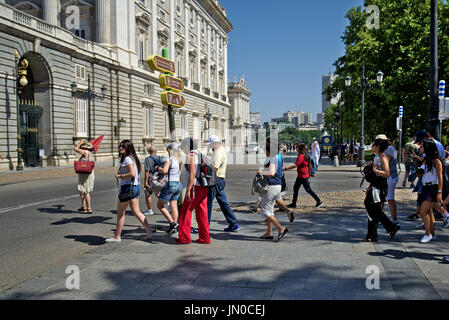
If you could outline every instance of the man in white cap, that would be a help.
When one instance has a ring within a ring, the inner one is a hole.
[[[314,172],[318,169],[320,156],[320,147],[318,142],[316,138],[314,136],[313,141],[311,149],[312,147],[312,159],[315,161],[314,166],[317,166],[314,168]]]
[[[227,200],[226,194],[224,190],[226,185],[225,180],[227,161],[227,157],[226,152],[219,137],[213,134],[207,141],[206,146],[211,147],[214,153],[213,162],[216,169],[217,182],[215,186],[209,188],[207,206],[208,204],[208,214],[209,226],[211,221],[212,205],[215,197],[225,217],[228,224],[228,227],[223,230],[226,232],[236,232],[240,229],[235,216]]]

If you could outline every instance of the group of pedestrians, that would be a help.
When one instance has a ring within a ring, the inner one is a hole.
[[[418,193],[417,200],[417,211],[406,219],[423,222],[416,227],[425,229],[425,233],[420,240],[421,244],[436,240],[435,227],[435,216],[440,215],[443,220],[443,229],[449,225],[449,215],[445,207],[449,204],[449,194],[447,188],[448,177],[445,170],[445,163],[446,153],[442,144],[436,140],[425,130],[418,131],[415,137],[406,144],[402,153],[406,170],[402,186],[405,187],[408,180],[413,191]],[[372,165],[372,171],[374,175],[366,192],[365,205],[368,215],[368,231],[364,241],[374,242],[378,240],[377,227],[380,222],[392,238],[400,229],[400,224],[397,218],[397,208],[395,200],[395,189],[399,179],[397,156],[396,150],[387,137],[383,134],[377,136],[372,145],[372,152],[375,156]],[[384,202],[388,202],[391,216],[391,221],[382,210]],[[414,183],[415,179],[419,179],[416,185]]]
[[[198,243],[207,244],[211,242],[209,231],[213,202],[216,198],[229,226],[223,230],[229,232],[236,232],[240,229],[235,216],[227,200],[225,190],[226,183],[225,179],[227,163],[227,156],[219,136],[211,136],[206,145],[211,147],[214,153],[212,161],[216,171],[216,183],[211,186],[204,186],[200,177],[201,165],[205,156],[198,150],[198,142],[192,138],[184,138],[180,144],[173,142],[165,147],[168,155],[165,159],[157,155],[157,150],[153,145],[148,149],[149,155],[145,160],[145,175],[144,188],[148,210],[142,213],[139,207],[141,165],[132,142],[128,140],[122,141],[119,146],[120,166],[114,177],[119,181],[119,198],[117,204],[117,226],[113,237],[105,240],[109,243],[121,241],[121,235],[125,220],[125,212],[129,205],[133,214],[147,231],[142,240],[152,240],[152,232],[146,217],[154,214],[152,210],[152,195],[157,196],[157,207],[170,224],[166,233],[171,234],[178,232],[178,237],[174,243],[179,244],[187,244],[192,242],[191,235],[192,230],[191,225],[192,212],[195,210],[199,236]],[[90,210],[90,198],[87,193],[92,191],[88,182],[81,183],[85,177],[80,177],[79,189],[83,202],[83,210],[85,202],[86,210]],[[88,142],[82,140],[75,150],[84,158],[91,156]],[[178,201],[184,188],[184,199],[179,214],[178,211]],[[160,189],[154,187],[154,179],[165,181]],[[180,178],[183,167],[185,172],[184,184],[182,187]],[[183,166],[180,150],[185,154],[186,162]]]

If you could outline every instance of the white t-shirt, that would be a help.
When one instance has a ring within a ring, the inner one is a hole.
[[[129,156],[124,159],[124,160],[121,164],[119,169],[119,173],[122,174],[128,174],[129,172],[128,168],[127,166],[131,164],[133,165],[136,176],[134,178],[134,183],[132,183],[132,178],[124,179],[122,179],[120,185],[128,185],[132,184],[135,185],[139,185],[140,183],[140,179],[136,164],[133,158]]]
[[[316,141],[314,141],[312,147],[312,156],[313,158],[318,159],[320,156],[320,150],[319,143]]]

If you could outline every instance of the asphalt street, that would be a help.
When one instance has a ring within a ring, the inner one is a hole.
[[[14,183],[0,186],[0,254],[2,258],[0,262],[0,291],[4,290],[42,273],[51,268],[103,244],[105,238],[112,236],[116,221],[115,213],[117,197],[117,185],[114,177],[109,174],[96,174],[95,189],[92,195],[94,214],[87,216],[79,214],[80,200],[77,191],[77,177],[66,177]],[[230,202],[246,201],[257,198],[251,194],[252,180],[259,164],[241,164],[228,166],[226,191]],[[328,170],[321,171],[312,181],[312,188],[317,192],[358,190],[361,178],[360,174],[356,169],[344,172]],[[128,211],[125,226],[124,237],[140,237],[145,233],[137,220]],[[293,170],[285,173],[291,194],[297,173]],[[147,208],[142,195],[140,201],[142,211]],[[293,162],[296,158],[292,155],[287,158],[286,162]],[[159,214],[154,203],[152,208]],[[150,224],[153,217],[148,217]]]

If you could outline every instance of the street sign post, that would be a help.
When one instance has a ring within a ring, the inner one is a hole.
[[[184,90],[184,85],[182,80],[171,76],[169,75],[161,75],[159,79],[160,86],[162,89],[171,90],[177,92],[183,92]]]
[[[175,63],[172,61],[166,58],[162,57],[158,55],[151,55],[147,60],[148,65],[149,65],[152,70],[156,70],[162,73],[166,73],[173,74],[175,73]]]
[[[399,116],[397,121],[397,125],[399,132],[399,143],[398,162],[399,170],[402,160],[402,127],[403,109],[404,111],[403,106],[400,106],[399,109]]]
[[[185,100],[184,96],[181,95],[174,92],[165,91],[161,93],[161,98],[162,104],[166,105],[167,106],[173,106],[177,107],[182,108],[185,106]]]

